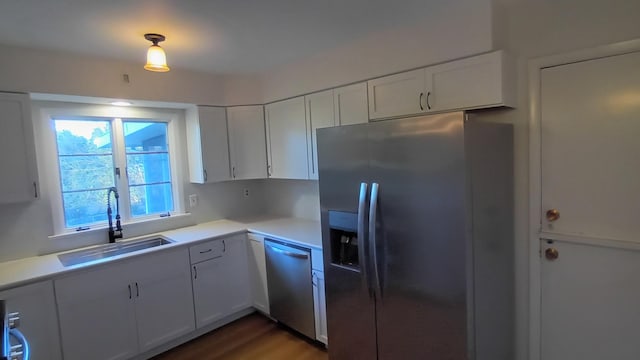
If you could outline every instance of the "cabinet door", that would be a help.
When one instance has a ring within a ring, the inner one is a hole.
[[[541,360],[566,360],[571,359],[590,360],[613,359],[640,359],[640,344],[638,340],[638,326],[640,319],[640,284],[637,280],[640,269],[640,251],[614,248],[556,241],[551,244],[542,241],[543,254],[546,249],[553,248],[557,250],[559,255],[557,259],[552,261],[542,258],[541,263]]]
[[[195,330],[195,325],[193,307],[193,299],[188,249],[183,248],[172,251],[145,256],[135,260],[131,265],[133,266],[131,274],[136,280],[133,282],[139,346],[141,353]]]
[[[638,164],[640,124],[640,108],[634,94],[640,94],[640,52],[586,61],[548,68],[541,71],[541,112],[542,230],[546,232],[639,242],[640,222],[637,215],[640,211],[640,168]],[[560,215],[556,221],[548,221],[545,216],[546,210],[557,209]]]
[[[7,203],[22,202],[32,200],[38,196],[36,179],[37,175],[34,136],[33,131],[29,96],[24,94],[0,93],[0,151],[3,155],[0,159],[0,168],[4,170],[0,180],[0,203]]]
[[[370,119],[379,119],[421,113],[425,111],[424,103],[424,99],[426,95],[425,74],[424,69],[420,69],[384,77],[368,81],[369,115]]]
[[[20,324],[18,329],[22,332],[29,341],[31,358],[34,359],[47,359],[54,360],[61,359],[61,351],[59,339],[58,322],[54,295],[53,286],[51,281],[43,282],[11,289],[0,292],[0,299],[7,301],[7,312],[19,312],[20,318]]]
[[[328,344],[328,337],[326,313],[325,285],[323,272],[317,271],[313,271],[313,279],[312,277],[313,285],[314,307],[316,339],[326,345]]]
[[[504,85],[510,84],[503,75],[508,75],[503,69],[505,53],[501,51],[491,53],[451,62],[426,68],[426,82],[431,83],[432,91],[427,92],[426,105],[427,111],[438,111],[479,108],[507,105],[512,105],[508,94],[513,93],[512,89],[505,89]]]
[[[229,142],[232,178],[237,180],[246,179],[256,179],[267,178],[267,167],[266,140],[264,116],[264,110],[263,106],[241,106],[227,108],[229,131]]]
[[[222,259],[224,274],[224,281],[223,290],[225,294],[226,308],[226,315],[251,307],[252,303],[251,298],[251,290],[249,280],[249,268],[247,254],[246,235],[242,234],[225,239],[223,239],[225,250]]]
[[[192,266],[193,292],[195,308],[196,324],[198,329],[222,318],[228,313],[225,289],[225,278],[227,274],[223,266],[222,256],[214,259],[201,262]]]
[[[189,162],[190,178],[191,183],[208,183],[226,181],[231,179],[226,112],[225,108],[219,107],[215,107],[199,106],[188,110],[187,115],[187,135]]]
[[[333,89],[321,92],[312,94],[305,96],[307,116],[307,126],[310,130],[310,141],[308,141],[309,167],[309,178],[318,180],[318,167],[316,130],[320,128],[332,127],[336,125],[334,114],[334,102]]]
[[[138,347],[133,292],[130,281],[131,268],[125,263],[118,263],[87,272],[72,275],[55,281],[55,287],[59,318],[63,353],[65,360],[107,360],[128,359],[137,354]]]
[[[367,91],[367,83],[360,83],[334,89],[334,114],[336,125],[342,126],[356,124],[367,123],[369,118],[368,110]]]
[[[253,234],[249,234],[248,249],[249,270],[251,287],[251,293],[254,307],[265,314],[269,314],[269,306],[266,269],[266,263],[264,249],[263,237],[257,236]]]
[[[265,109],[267,120],[268,163],[269,177],[273,178],[294,179],[308,179],[307,131],[305,116],[305,109],[304,96],[299,97],[266,105]]]

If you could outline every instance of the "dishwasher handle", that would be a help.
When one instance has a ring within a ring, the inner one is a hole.
[[[274,251],[284,255],[300,259],[308,259],[310,255],[306,254],[303,254],[284,250],[267,244],[268,247]]]

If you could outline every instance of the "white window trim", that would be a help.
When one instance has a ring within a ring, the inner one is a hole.
[[[168,126],[168,138],[174,209],[171,213],[172,216],[185,214],[183,169],[186,159],[181,141],[180,130],[184,128],[184,110],[128,107],[121,107],[101,105],[55,102],[34,102],[34,112],[39,114],[37,127],[40,133],[41,145],[37,150],[37,156],[43,170],[40,174],[41,189],[48,199],[51,207],[54,233],[50,238],[55,238],[66,235],[86,233],[88,231],[107,229],[107,224],[92,225],[90,230],[80,232],[65,226],[58,162],[57,143],[55,130],[52,119],[68,116],[81,116],[114,119],[119,118],[127,120],[152,120],[167,122]],[[165,219],[155,215],[132,218],[127,217],[127,221],[123,221],[123,225],[160,221]],[[120,190],[126,188],[126,178],[115,179]],[[125,194],[121,194],[121,201],[129,201]],[[115,121],[113,126],[121,126],[121,121]],[[119,155],[114,153],[114,158],[120,163]]]

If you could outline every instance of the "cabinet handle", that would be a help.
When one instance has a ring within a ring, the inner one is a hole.
[[[225,240],[222,240],[223,246],[223,252],[226,252],[226,244]]]
[[[206,169],[203,169],[204,178],[204,182],[208,182],[207,181],[208,178]]]
[[[194,272],[194,279],[197,279],[197,268],[194,264],[193,268]]]
[[[272,174],[271,169],[271,165],[268,165],[267,168],[268,176],[271,176]]]
[[[212,251],[211,247],[210,249],[209,249],[202,251],[198,252],[201,254],[204,254]]]
[[[430,111],[431,110],[430,101],[429,101],[431,93],[432,92],[427,92],[426,101],[427,107]]]
[[[37,184],[34,180],[33,184],[34,192],[34,197],[37,198],[38,198],[38,195]]]
[[[235,166],[233,167],[232,168],[232,176],[235,180],[236,176],[236,170]]]
[[[136,297],[139,297],[139,287],[137,282],[135,283],[136,291]]]
[[[423,111],[424,109],[423,105],[422,104],[423,99],[424,95],[424,94],[422,91],[419,96],[419,102],[420,110]]]
[[[132,299],[132,293],[131,286],[129,283],[128,287],[129,295],[129,299]]]

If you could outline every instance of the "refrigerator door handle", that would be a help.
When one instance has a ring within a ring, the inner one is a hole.
[[[366,229],[365,225],[366,211],[366,203],[368,184],[363,182],[360,185],[359,201],[358,205],[357,232],[357,238],[359,239],[358,254],[361,264],[360,269],[370,297],[373,298],[373,290],[368,275],[368,266],[366,262],[365,249]]]
[[[380,279],[378,267],[378,263],[376,237],[377,210],[379,186],[379,183],[372,183],[370,199],[369,220],[369,245],[370,255],[372,259],[373,267],[373,274],[375,289],[375,291],[380,299],[382,298],[382,293],[380,283]]]

